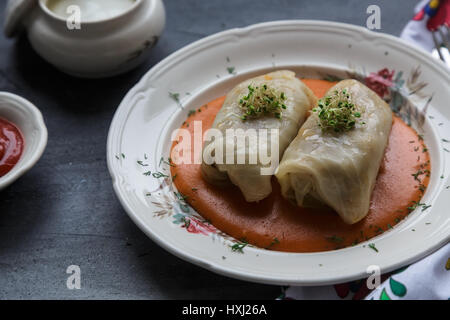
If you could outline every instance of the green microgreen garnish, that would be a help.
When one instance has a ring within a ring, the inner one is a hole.
[[[351,94],[345,89],[341,90],[335,90],[332,95],[327,96],[319,100],[317,108],[316,106],[312,111],[318,114],[319,120],[319,125],[323,131],[345,132],[355,128],[358,119],[362,117],[361,113],[352,101]],[[360,122],[360,124],[365,124],[365,122]]]
[[[272,115],[279,119],[282,117],[282,110],[288,108],[284,103],[287,98],[284,92],[279,92],[266,84],[263,84],[258,86],[248,85],[248,94],[239,100],[239,105],[245,114],[240,118],[244,121],[250,118],[256,118],[265,115]]]

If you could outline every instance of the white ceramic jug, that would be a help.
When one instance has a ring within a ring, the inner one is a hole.
[[[83,77],[95,78],[115,75],[129,70],[144,61],[162,33],[165,23],[165,9],[161,0],[116,0],[112,1],[84,0],[9,0],[6,10],[5,25],[5,34],[10,37],[14,36],[19,30],[24,28],[31,44],[37,53],[50,63],[68,74]]]

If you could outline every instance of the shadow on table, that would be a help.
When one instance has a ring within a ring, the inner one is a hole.
[[[33,91],[37,91],[41,101],[43,96],[52,101],[57,103],[62,110],[78,114],[83,113],[95,113],[116,108],[126,93],[140,78],[159,58],[160,54],[157,47],[154,48],[155,52],[146,63],[124,74],[108,78],[96,79],[91,79],[77,78],[66,74],[51,65],[38,55],[31,46],[25,35],[17,39],[12,47],[11,59],[9,69],[13,70],[13,81],[31,88],[33,90],[24,90],[28,93]]]

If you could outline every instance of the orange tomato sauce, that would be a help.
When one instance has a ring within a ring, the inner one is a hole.
[[[369,211],[366,217],[356,224],[348,225],[331,209],[322,209],[300,208],[282,197],[279,185],[275,177],[272,178],[273,193],[268,197],[257,203],[247,203],[237,186],[218,187],[208,184],[202,177],[199,164],[181,164],[171,167],[172,176],[176,176],[174,183],[179,192],[185,196],[189,204],[200,214],[217,228],[237,239],[259,247],[272,250],[292,252],[317,252],[337,249],[353,245],[367,240],[388,230],[409,214],[415,202],[419,202],[429,182],[429,155],[421,139],[413,129],[407,125],[399,117],[394,117],[388,143],[373,192]],[[183,123],[182,128],[190,130],[193,136],[193,126],[188,125],[195,120],[202,121],[203,133],[211,127],[216,115],[225,100],[223,96],[201,107]],[[301,79],[319,98],[336,82],[311,79]]]

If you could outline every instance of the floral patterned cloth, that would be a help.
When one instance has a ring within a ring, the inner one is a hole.
[[[283,288],[282,293],[278,299],[317,300],[336,300],[340,299],[353,300],[365,299],[372,300],[419,299],[442,299],[446,300],[450,299],[450,244],[447,244],[435,253],[405,268],[400,269],[387,275],[381,275],[382,284],[372,291],[366,287],[366,279],[359,280],[347,283],[330,286],[308,287],[293,287]]]
[[[421,0],[415,8],[415,15],[411,21],[404,28],[400,36],[403,39],[416,45],[427,51],[431,52],[435,46],[435,43],[433,39],[432,31],[435,31],[444,25],[450,25],[450,0],[439,0],[441,1],[433,0]],[[442,33],[436,32],[435,36],[438,42],[442,43],[443,42],[441,34]],[[441,28],[441,31],[444,36],[448,33],[446,28]]]
[[[366,299],[384,300],[405,299],[412,299],[416,300],[421,299],[446,300],[450,299],[450,244],[448,244],[438,251],[431,255],[390,276],[388,280],[384,281],[381,285],[367,296]]]

